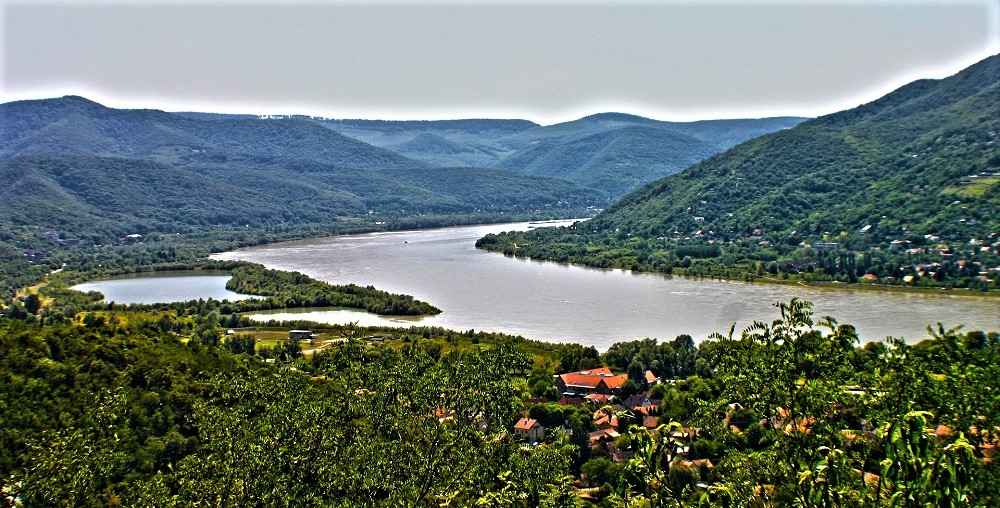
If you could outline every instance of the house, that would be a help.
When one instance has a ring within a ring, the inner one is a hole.
[[[614,375],[608,367],[597,369],[568,373],[555,376],[554,385],[562,394],[588,394],[595,393],[607,395],[611,395],[622,387],[628,379],[628,374]]]
[[[41,262],[45,260],[45,256],[44,252],[35,250],[25,250],[24,253],[24,257],[28,262],[34,263]]]
[[[290,330],[288,338],[294,340],[311,340],[316,338],[316,334],[315,334],[310,330]]]
[[[607,444],[607,448],[612,461],[616,463],[622,463],[627,462],[633,457],[634,453],[633,451],[628,449],[622,450],[617,447],[616,443],[612,442]]]
[[[545,433],[544,427],[536,420],[527,417],[523,417],[515,424],[514,429],[515,435],[525,438],[529,443],[533,444],[544,439]]]
[[[598,410],[593,416],[595,426],[599,429],[617,429],[620,424],[617,414],[613,412],[609,413],[603,410]]]
[[[589,433],[588,438],[589,442],[592,447],[604,441],[613,441],[621,435],[618,432],[612,428],[605,428]]]
[[[812,242],[812,248],[817,249],[840,249],[840,243],[836,242]]]
[[[585,396],[584,399],[599,406],[602,406],[610,403],[610,402],[614,397],[612,396],[598,393],[594,393]]]
[[[125,245],[129,244],[140,243],[142,239],[142,235],[138,234],[130,234],[119,238],[118,241],[119,245]]]
[[[654,385],[659,383],[659,379],[651,370],[647,370],[644,375],[646,383],[650,385]]]
[[[651,404],[650,400],[647,395],[640,393],[639,394],[635,394],[625,399],[624,404],[625,407],[631,409],[642,408],[650,406]]]

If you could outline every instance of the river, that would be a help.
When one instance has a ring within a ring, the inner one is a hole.
[[[894,336],[913,342],[927,337],[926,326],[941,322],[948,328],[963,323],[966,329],[1000,330],[1000,299],[948,294],[915,294],[694,279],[582,267],[512,258],[477,250],[473,243],[484,234],[533,227],[527,223],[519,223],[340,236],[251,247],[211,256],[215,259],[252,261],[276,269],[298,271],[329,283],[369,285],[392,292],[412,295],[444,310],[441,315],[418,318],[383,317],[350,310],[275,311],[255,314],[255,319],[307,319],[321,322],[395,326],[421,325],[503,332],[551,342],[577,342],[606,350],[613,342],[650,337],[666,341],[686,332],[699,341],[716,332],[726,332],[735,323],[738,331],[755,320],[771,321],[779,316],[773,303],[796,297],[813,302],[816,316],[832,315],[841,323],[854,324],[864,343]]]

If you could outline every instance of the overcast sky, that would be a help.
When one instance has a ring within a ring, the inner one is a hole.
[[[619,111],[668,120],[826,114],[870,101],[915,78],[947,76],[1000,50],[1000,0],[894,1],[837,0],[679,1],[439,1],[401,0],[377,3],[346,0],[301,2],[161,1],[46,2],[1,0],[0,102],[76,94],[113,106],[227,112],[311,114],[341,118],[429,119],[478,117],[523,118],[546,124],[604,111]]]

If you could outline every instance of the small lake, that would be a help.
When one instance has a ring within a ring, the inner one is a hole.
[[[81,292],[98,291],[105,295],[105,301],[123,304],[146,304],[179,302],[202,299],[228,300],[232,301],[245,299],[253,297],[230,291],[224,287],[231,277],[228,272],[212,270],[185,270],[183,271],[153,272],[116,277],[77,285],[70,288]]]
[[[684,332],[701,341],[713,332],[726,332],[734,322],[738,331],[755,320],[771,321],[779,316],[772,303],[796,297],[813,302],[816,316],[832,315],[841,323],[854,324],[864,342],[880,340],[888,336],[901,337],[913,342],[927,337],[926,327],[941,322],[948,328],[963,323],[966,329],[1000,330],[1000,299],[944,294],[914,294],[693,279],[615,270],[605,270],[512,258],[475,249],[474,242],[487,233],[527,229],[540,224],[519,223],[340,236],[252,247],[211,256],[216,259],[253,261],[275,269],[298,271],[331,283],[369,285],[395,293],[408,294],[442,308],[443,314],[420,318],[379,316],[346,309],[280,310],[252,314],[255,319],[306,320],[331,323],[391,326],[426,325],[454,329],[505,332],[539,340],[593,345],[602,351],[615,342],[649,337],[667,341]]]

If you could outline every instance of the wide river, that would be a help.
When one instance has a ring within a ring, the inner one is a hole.
[[[962,323],[966,329],[1000,330],[1000,299],[941,294],[912,294],[704,280],[588,268],[512,258],[477,250],[473,243],[485,234],[534,227],[524,223],[340,236],[259,246],[213,255],[213,259],[246,260],[276,269],[298,271],[331,283],[369,285],[392,292],[412,295],[444,310],[440,315],[421,318],[384,317],[356,311],[334,310],[256,314],[257,318],[286,320],[301,319],[332,323],[358,322],[362,325],[406,326],[412,324],[503,332],[551,342],[577,342],[606,350],[613,342],[649,337],[667,341],[684,332],[699,340],[715,332],[726,332],[734,322],[738,331],[755,320],[769,321],[779,316],[773,303],[796,297],[813,302],[816,316],[831,315],[841,323],[854,324],[864,342],[895,336],[913,342],[927,337],[926,326],[940,322],[949,328]]]

